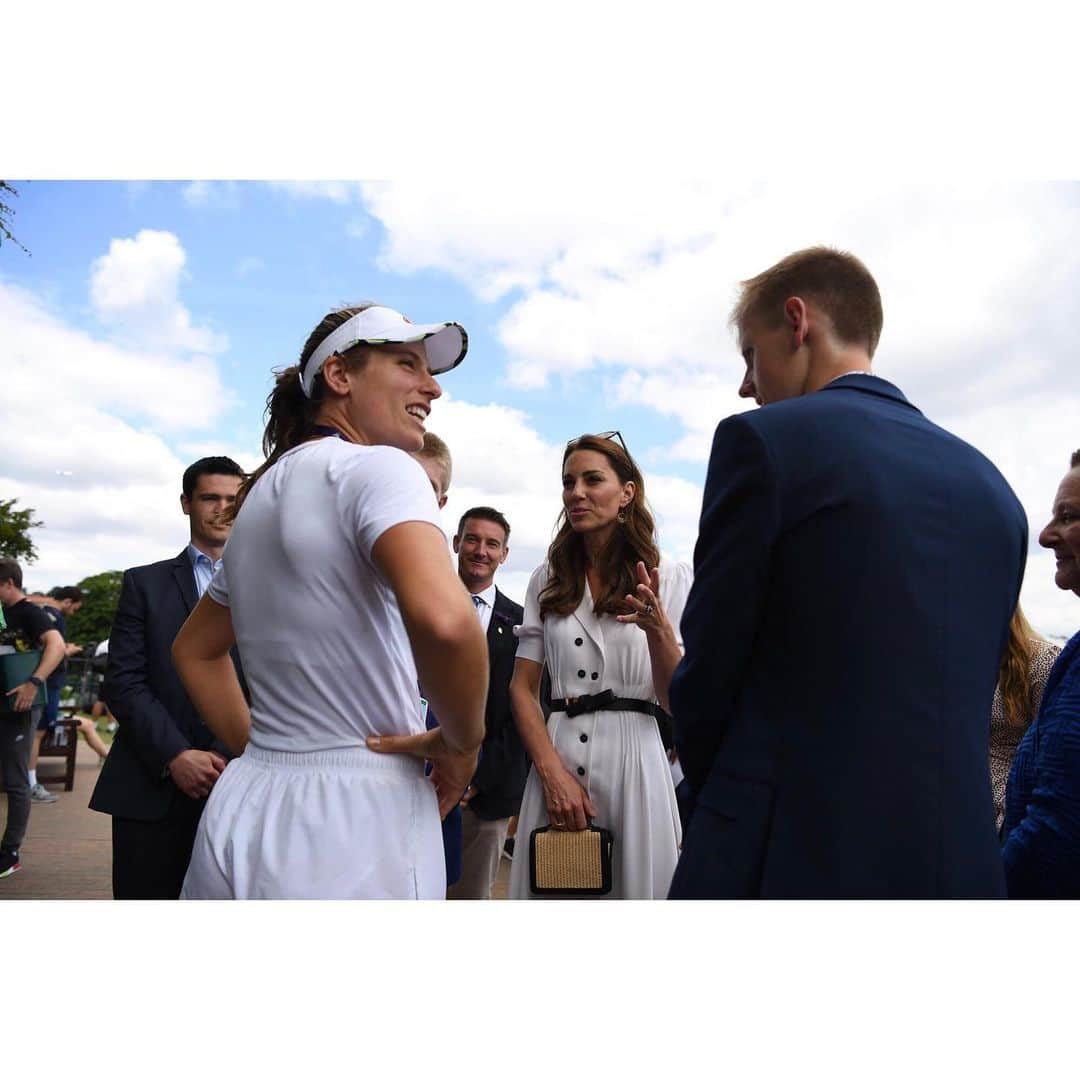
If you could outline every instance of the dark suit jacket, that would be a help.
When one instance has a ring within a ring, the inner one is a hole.
[[[670,687],[679,756],[696,801],[671,889],[671,897],[1001,897],[1004,885],[988,771],[988,719],[1008,626],[1019,594],[1027,548],[1026,516],[1014,494],[994,466],[975,449],[928,421],[893,385],[871,376],[851,374],[810,395],[728,418],[716,430],[705,489],[693,588],[681,623],[686,652]]]
[[[485,734],[478,766],[473,782],[478,791],[468,805],[483,820],[496,820],[511,817],[519,810],[528,768],[528,759],[511,711],[509,685],[513,672],[517,643],[512,628],[523,621],[523,608],[496,589],[496,598],[487,634],[489,657],[489,689],[485,714]]]
[[[173,667],[170,653],[173,640],[198,599],[194,575],[185,547],[177,558],[127,570],[124,574],[120,599],[112,628],[105,686],[106,702],[120,726],[89,803],[92,809],[121,817],[153,822],[164,818],[175,798],[185,798],[162,772],[171,759],[186,749],[215,750],[228,760],[229,753],[200,720]],[[232,655],[243,683],[235,648]]]
[[[462,865],[463,843],[463,831],[462,810],[459,803],[455,805],[442,820],[441,824],[447,887],[453,885],[460,879]],[[429,707],[425,720],[427,731],[439,726],[439,722],[433,711]],[[425,765],[425,774],[430,775],[433,766],[428,761]]]

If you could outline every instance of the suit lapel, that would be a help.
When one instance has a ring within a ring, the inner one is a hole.
[[[174,578],[178,586],[187,612],[191,612],[197,602],[197,595],[194,574],[186,549],[173,562],[172,566]]]
[[[487,639],[489,650],[489,654],[493,656],[497,650],[505,648],[512,643],[512,647],[516,650],[516,639],[513,633],[513,621],[508,611],[509,603],[500,591],[496,587],[496,597],[487,633]]]

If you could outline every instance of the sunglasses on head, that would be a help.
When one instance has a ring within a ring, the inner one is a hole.
[[[629,452],[623,439],[619,431],[614,430],[603,432],[590,435],[588,434],[577,437],[568,441],[566,447],[567,451],[574,449],[581,440],[585,438],[593,438],[604,439],[610,441],[617,441],[625,453],[629,456]]]

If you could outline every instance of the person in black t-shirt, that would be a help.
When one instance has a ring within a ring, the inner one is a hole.
[[[0,769],[7,794],[7,822],[0,844],[0,879],[20,869],[19,849],[25,834],[31,805],[28,766],[36,710],[31,706],[45,679],[52,673],[64,658],[65,648],[62,636],[45,613],[27,599],[22,588],[22,569],[15,560],[0,558],[0,602],[3,606],[3,643],[16,651],[43,650],[39,662],[27,680],[8,690],[0,717]]]
[[[49,791],[38,781],[36,773],[41,744],[47,732],[55,727],[59,719],[60,700],[66,680],[68,668],[67,658],[81,652],[81,647],[68,642],[67,619],[81,608],[83,600],[83,592],[76,585],[53,588],[47,596],[40,594],[28,594],[27,598],[39,606],[50,619],[65,641],[65,656],[46,681],[47,702],[38,719],[29,760],[29,778],[32,801],[49,803],[57,801],[57,796]]]
[[[60,702],[66,682],[68,658],[83,652],[83,647],[68,641],[67,618],[77,613],[82,605],[84,594],[76,585],[53,588],[48,594],[28,594],[28,598],[44,610],[65,640],[65,658],[46,682],[48,701],[38,722],[29,763],[29,773],[32,802],[56,802],[57,796],[47,791],[36,775],[36,768],[44,735],[59,721]],[[108,753],[108,748],[97,732],[97,719],[105,702],[96,702],[98,712],[88,717],[77,712],[72,715],[90,748],[97,754],[101,765]]]

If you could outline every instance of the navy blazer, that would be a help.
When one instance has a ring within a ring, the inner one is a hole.
[[[489,661],[489,687],[485,713],[485,733],[478,766],[472,782],[478,790],[468,805],[481,819],[494,820],[508,818],[518,813],[527,776],[528,758],[512,713],[509,690],[515,662],[517,643],[513,628],[523,622],[523,608],[496,589],[496,597],[487,634]]]
[[[441,826],[447,887],[455,884],[460,878],[462,866],[463,844],[463,831],[462,810],[459,803],[455,803],[453,807],[441,821]],[[427,730],[431,730],[439,726],[438,719],[429,707],[426,714],[425,721]],[[425,765],[425,774],[430,775],[433,765],[428,761]]]
[[[678,755],[696,800],[671,890],[671,897],[1000,897],[1005,891],[988,770],[989,718],[998,669],[1026,563],[1027,527],[1023,508],[997,469],[977,450],[927,420],[893,384],[856,373],[805,396],[731,417],[718,425],[712,447],[695,558],[695,579],[681,623],[686,652],[671,686]]]
[[[1038,715],[1023,737],[1013,761],[1006,792],[1003,855],[1009,898],[1080,898],[1080,633],[1073,636],[1058,658],[1048,678]]]
[[[198,599],[194,575],[186,547],[176,558],[130,569],[123,574],[121,593],[111,632],[105,688],[106,702],[119,726],[89,803],[91,809],[118,816],[150,822],[163,820],[175,797],[183,797],[163,771],[169,762],[184,749],[215,750],[228,760],[231,755],[199,718],[173,666],[171,652],[173,641]],[[232,655],[246,696],[247,691],[235,648]]]

